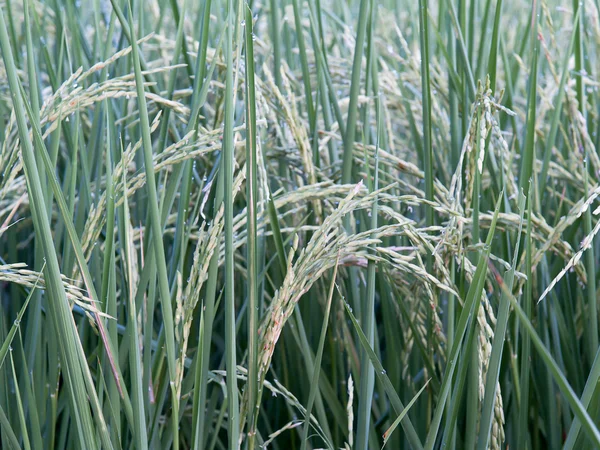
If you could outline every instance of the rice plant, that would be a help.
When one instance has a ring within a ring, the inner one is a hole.
[[[518,0],[379,0],[168,0],[0,0],[0,448],[15,449],[402,449],[600,449],[600,360],[598,302],[600,207],[600,3],[596,1]]]

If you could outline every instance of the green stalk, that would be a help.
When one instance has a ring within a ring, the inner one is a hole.
[[[270,0],[269,6],[270,6],[269,16],[270,20],[270,25],[271,37],[273,48],[273,59],[274,77],[276,86],[281,87],[282,83],[280,70],[281,64],[281,54],[280,29],[280,19],[279,2],[276,0]]]
[[[466,93],[470,92],[472,98],[476,92],[476,86],[474,77],[464,38],[464,29],[461,28],[461,25],[464,20],[464,13],[465,7],[461,4],[461,20],[460,24],[454,4],[451,0],[449,3],[450,8],[449,11],[454,30],[456,36],[458,49],[460,50],[459,54],[462,58],[463,70],[468,82],[469,83],[464,83]],[[466,116],[465,111],[462,114]],[[466,123],[466,120],[462,121]]]
[[[597,397],[599,384],[598,381],[600,378],[600,350],[599,348],[595,358],[581,398],[582,405],[586,410],[591,412],[590,406],[591,406],[592,399]],[[566,438],[563,450],[569,450],[574,449],[581,429],[581,422],[578,418],[574,418]]]
[[[46,276],[49,313],[59,337],[61,358],[63,362],[68,385],[69,399],[73,419],[77,427],[77,437],[81,446],[90,449],[97,449],[96,431],[100,433],[104,446],[112,448],[103,417],[95,416],[98,428],[94,427],[87,397],[98,402],[94,389],[87,389],[83,371],[89,371],[85,359],[81,360],[82,348],[68,304],[63,284],[44,199],[43,191],[27,126],[24,106],[20,91],[20,86],[4,17],[4,12],[0,11],[0,43],[21,142],[22,155],[33,216],[35,232],[42,245],[46,261]]]
[[[500,301],[500,307],[495,328],[491,354],[485,383],[484,398],[481,412],[477,445],[477,450],[486,450],[488,447],[494,412],[494,408],[499,377],[502,354],[504,346],[510,312],[510,302],[507,296],[506,292],[512,292],[516,268],[518,260],[520,239],[522,231],[523,219],[525,212],[526,197],[521,193],[519,200],[519,207],[520,219],[516,245],[513,260],[511,267],[504,276],[506,289],[502,294]]]
[[[184,41],[184,34],[183,29],[184,19],[188,4],[188,0],[184,0],[177,28],[174,53],[173,52],[172,64],[175,65],[179,63],[182,48]],[[169,108],[165,108],[163,114],[158,143],[158,152],[162,152],[166,143],[167,133],[169,126],[169,119],[171,110]],[[177,80],[177,70],[172,70],[169,75],[166,99],[172,100],[175,88],[175,84]],[[189,57],[186,52],[185,56]],[[190,122],[194,122],[192,119]]]
[[[311,382],[309,396],[306,408],[305,420],[303,428],[301,450],[306,450],[309,438],[310,421],[313,407],[319,386],[322,359],[326,335],[328,326],[332,300],[334,291],[337,274],[338,264],[336,263],[334,267],[330,288],[321,330],[317,352],[315,357],[314,366]]]
[[[528,91],[527,115],[526,120],[526,133],[524,150],[521,163],[521,167],[519,179],[520,183],[520,190],[525,193],[529,193],[529,187],[533,170],[533,164],[535,156],[535,134],[537,83],[538,53],[539,55],[539,41],[537,37],[537,9],[533,7],[532,12],[534,24],[532,28],[531,44],[532,48],[532,58]]]
[[[575,415],[579,420],[584,430],[596,449],[600,447],[600,432],[597,428],[593,420],[583,406],[562,372],[543,342],[525,313],[512,294],[506,293],[516,314],[523,328],[529,336],[544,364],[546,369],[551,376],[568,403]]]
[[[439,394],[438,401],[428,433],[425,445],[425,450],[432,450],[435,444],[445,405],[450,389],[451,382],[459,357],[459,351],[468,326],[473,323],[477,316],[477,312],[480,305],[480,299],[487,271],[487,262],[489,257],[491,244],[494,233],[499,212],[501,198],[499,197],[494,213],[486,241],[483,254],[479,257],[477,267],[467,294],[459,321],[456,327],[455,332],[453,346],[450,354]],[[469,353],[467,353],[460,358],[462,360],[469,357]],[[471,326],[471,330],[475,327]]]
[[[15,393],[17,408],[17,414],[18,414],[21,438],[23,442],[23,448],[26,450],[31,450],[31,445],[27,428],[25,414],[22,401],[20,390],[15,368],[13,355],[12,348],[9,352]]]
[[[425,185],[425,196],[428,201],[433,201],[434,195],[433,155],[431,129],[431,103],[430,80],[429,68],[430,62],[429,47],[428,6],[428,0],[419,0],[419,10],[420,12],[419,21],[421,60],[421,75],[423,130],[423,165]],[[426,207],[426,222],[427,226],[434,226],[434,210],[430,207]],[[427,262],[428,271],[432,271],[432,260],[431,255],[428,255]]]
[[[490,85],[492,92],[496,92],[497,68],[497,57],[499,46],[499,36],[502,10],[503,0],[498,0],[496,6],[492,36],[489,59],[488,60],[488,73],[490,77]]]
[[[193,413],[194,419],[192,432],[194,449],[198,449],[205,448],[205,432],[206,424],[211,422],[205,420],[204,409],[206,401],[208,380],[208,369],[213,323],[215,315],[215,303],[219,262],[219,253],[215,250],[209,263],[208,277],[206,291],[204,324],[199,339],[202,344],[202,357],[197,359],[194,399],[194,408]],[[223,172],[220,170],[217,180],[217,186],[213,211],[215,215],[222,206],[224,194],[224,187]]]
[[[256,403],[258,383],[258,320],[259,310],[258,285],[259,281],[258,264],[257,229],[257,212],[258,192],[257,169],[256,116],[256,101],[254,63],[252,10],[246,2],[245,15],[245,42],[246,50],[245,54],[246,104],[246,161],[247,235],[247,267],[248,329],[248,375],[247,386],[249,407],[248,412],[248,449],[253,450],[255,445],[256,426],[259,411],[253,407]]]
[[[301,18],[300,15],[300,10],[298,4],[298,0],[291,0],[293,5],[294,17],[298,47],[300,58],[306,103],[310,128],[309,136],[313,136],[313,131],[316,119],[315,106],[313,102],[311,85],[310,80],[310,72],[308,66],[308,62]]]
[[[106,217],[106,232],[101,291],[100,302],[104,304],[103,311],[113,317],[118,317],[117,309],[116,288],[112,289],[116,284],[116,273],[114,248],[115,208],[113,178],[111,135],[110,118],[111,109],[109,103],[105,102],[107,120],[106,147],[106,196],[107,200]],[[114,421],[116,425],[120,420],[120,401],[118,388],[116,380],[112,379],[108,384],[108,396],[107,401],[114,412]],[[118,349],[118,338],[117,325],[116,321],[109,321],[108,328],[109,338],[114,348]],[[103,362],[102,367],[109,367],[110,361],[110,355],[103,355]],[[117,441],[118,437],[117,434],[118,426],[115,426],[110,428],[113,435],[113,440]]]
[[[585,267],[588,275],[586,288],[587,298],[587,307],[588,325],[586,328],[588,344],[588,361],[593,361],[597,350],[599,341],[598,336],[598,313],[596,283],[595,252],[593,242],[586,252]],[[587,99],[584,92],[582,73],[585,69],[583,65],[584,57],[584,52],[583,43],[581,37],[581,31],[582,27],[579,23],[575,23],[574,28],[575,41],[574,46],[575,58],[576,88],[576,92],[579,110],[583,117],[587,118],[586,105]],[[584,147],[584,185],[586,196],[589,194],[589,173],[590,171],[588,163],[590,150],[582,138],[582,144]],[[590,207],[585,211],[583,221],[584,233],[587,237],[592,231],[592,217]],[[583,3],[573,0],[573,10],[583,9]],[[578,22],[582,22],[582,18],[578,13],[575,18]]]
[[[179,433],[178,408],[179,400],[174,382],[176,378],[176,355],[174,331],[173,316],[164,249],[162,239],[162,228],[160,220],[158,199],[153,164],[153,155],[149,121],[145,95],[144,82],[141,71],[139,53],[135,31],[131,21],[131,4],[129,4],[129,26],[131,34],[132,54],[132,60],[135,72],[135,78],[140,117],[144,163],[148,196],[148,202],[153,248],[157,269],[159,292],[162,308],[169,377],[171,384],[172,413],[171,417],[173,430],[173,449],[179,449]]]
[[[343,137],[344,141],[343,167],[341,180],[342,184],[348,184],[352,182],[353,151],[355,138],[358,104],[358,96],[360,91],[361,71],[368,16],[368,6],[369,0],[360,0],[360,6],[358,18],[357,32],[356,36],[351,78],[348,112],[346,124],[346,131]]]
[[[27,63],[28,73],[28,78],[30,82],[29,91],[29,96],[31,107],[35,117],[34,121],[39,122],[39,96],[37,78],[36,63],[35,65],[30,16],[30,0],[24,1],[24,24],[26,32]],[[40,290],[35,290],[33,302],[35,307],[31,309],[30,315],[31,333],[27,333],[26,338],[26,343],[28,359],[27,363],[31,368],[34,364],[33,358],[40,343],[40,334],[42,319],[42,309],[41,305],[42,293]],[[35,247],[34,266],[36,270],[41,271],[43,264],[43,252],[41,246],[37,245]],[[38,170],[40,174],[40,182],[43,187],[45,184],[45,180],[44,173],[38,162]],[[49,215],[51,210],[51,202],[50,197],[46,196],[46,205]],[[59,127],[57,134],[61,131]]]
[[[84,255],[82,246],[72,220],[72,208],[68,207],[53,170],[51,161],[44,143],[38,123],[34,123],[32,131],[37,152],[40,156],[46,171],[52,192],[58,204],[59,211],[77,261],[85,287],[94,303],[99,301],[89,268]],[[115,352],[108,337],[102,317],[95,311],[94,316],[103,343],[104,349],[107,353],[113,374],[120,394],[125,403],[125,410],[128,418],[132,423],[132,411],[126,388],[123,384],[123,377],[115,357]],[[93,390],[93,383],[90,372],[85,370],[88,366],[84,366],[84,379],[88,388]],[[92,399],[92,407],[95,411],[100,408],[95,395]],[[24,105],[30,118],[34,116],[26,102]],[[82,346],[78,346],[77,350],[82,358],[85,358]],[[26,97],[21,87],[22,98]],[[100,415],[97,420],[103,420]]]
[[[478,80],[483,80],[485,76],[484,73],[485,66],[489,67],[489,64],[492,50],[490,47],[490,55],[486,58],[484,55],[484,47],[488,44],[488,39],[484,39],[480,38],[477,53],[477,69],[476,74]],[[483,17],[481,20],[481,25],[480,36],[487,36],[488,30],[489,15],[492,1],[490,0],[486,0]],[[498,6],[501,5],[501,0],[497,4],[496,13],[498,13]],[[492,46],[495,44],[492,38]],[[488,75],[492,74],[488,70]],[[470,8],[474,8],[473,4]],[[496,18],[500,17],[497,14]]]
[[[33,384],[35,375],[30,371],[27,363],[27,359],[24,352],[23,340],[20,332],[19,339],[19,345],[22,368],[22,377],[24,381],[27,412],[29,413],[31,444],[33,448],[43,448],[43,442],[39,418],[40,414],[37,408],[38,402],[37,403]]]
[[[432,137],[431,122],[432,118],[431,103],[430,77],[429,68],[430,63],[429,48],[429,29],[428,22],[429,18],[428,7],[428,0],[419,0],[419,29],[421,60],[421,95],[423,126],[422,131],[423,135],[422,160],[424,174],[425,190],[425,198],[431,202],[434,200],[434,181],[433,158]],[[434,303],[431,306],[426,308],[427,314],[427,358],[433,362],[433,311]],[[426,226],[431,227],[435,225],[434,209],[429,206],[425,206],[425,220]],[[426,259],[426,269],[430,274],[433,269],[433,258],[430,252],[427,252]]]
[[[364,349],[361,353],[361,372],[359,392],[359,404],[357,421],[358,425],[356,443],[356,448],[366,450],[369,446],[369,439],[370,421],[375,378],[374,370],[367,353]],[[363,313],[365,334],[368,339],[369,346],[374,348],[375,340],[375,309],[376,273],[377,263],[369,259],[367,270],[367,289],[366,308]],[[377,192],[379,184],[379,144],[381,137],[383,125],[381,119],[381,101],[379,98],[376,102],[377,114],[376,120],[377,128],[377,141],[375,151],[374,175],[370,181],[370,192]],[[375,196],[371,210],[371,221],[370,226],[371,230],[377,229],[378,207],[377,196]],[[371,237],[375,239],[374,232]]]
[[[237,450],[239,437],[239,407],[237,381],[236,355],[235,306],[234,285],[235,279],[234,264],[233,221],[233,191],[232,193],[234,162],[234,137],[233,133],[235,106],[234,101],[233,68],[234,21],[235,13],[233,0],[227,0],[227,35],[225,45],[226,76],[224,106],[224,125],[222,153],[223,157],[224,203],[225,266],[225,281],[224,292],[225,314],[225,333],[227,385],[228,421],[228,446],[230,450]]]
[[[397,414],[401,415],[406,409],[399,397],[377,356],[369,344],[368,339],[362,330],[348,303],[344,302],[345,309],[352,323],[353,328],[356,332],[363,348],[366,352],[378,378],[381,382],[392,406]],[[423,446],[409,417],[405,414],[401,422],[406,435],[406,437],[412,449],[421,450]]]
[[[148,450],[148,436],[146,427],[143,389],[142,382],[143,379],[140,346],[140,335],[138,329],[138,323],[137,310],[135,302],[135,290],[133,266],[133,255],[135,248],[130,232],[130,216],[127,195],[127,183],[125,171],[124,170],[122,175],[124,203],[123,204],[123,225],[124,233],[123,250],[124,262],[126,266],[126,274],[128,289],[127,295],[128,301],[127,309],[128,313],[129,343],[129,363],[131,384],[133,399],[134,424],[135,424],[134,434],[137,447],[142,450]],[[177,427],[174,431],[174,438],[178,433]]]
[[[196,360],[193,405],[192,444],[194,449],[204,448],[205,438],[205,421],[204,410],[206,401],[208,378],[208,370],[212,332],[215,311],[215,295],[218,267],[218,252],[214,252],[209,263],[209,271],[204,305],[205,311],[203,325],[199,331],[199,347],[202,353]],[[202,24],[199,49],[199,54],[197,58],[196,77],[194,81],[194,92],[192,100],[192,118],[197,121],[198,113],[208,90],[209,83],[207,81],[212,76],[212,72],[216,63],[216,58],[214,58],[209,71],[209,76],[205,77],[205,70],[209,31],[211,0],[204,2],[202,13]],[[223,191],[223,175],[217,175],[217,193],[213,213],[216,214],[222,203]],[[200,89],[202,85],[202,92],[196,96]],[[219,44],[223,43],[221,38]]]

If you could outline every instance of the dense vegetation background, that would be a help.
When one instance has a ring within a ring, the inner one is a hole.
[[[0,444],[7,449],[183,448],[206,449],[413,448],[544,449],[600,448],[600,371],[597,292],[599,243],[600,147],[600,22],[598,1],[395,0],[172,0],[168,1],[118,0],[2,0],[0,18],[0,343]]]

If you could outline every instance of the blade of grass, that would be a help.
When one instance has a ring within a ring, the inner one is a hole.
[[[130,228],[130,216],[127,195],[127,185],[126,172],[123,170],[122,177],[124,202],[123,207],[124,228],[123,254],[126,271],[127,284],[129,289],[127,293],[128,303],[127,307],[128,311],[129,345],[129,363],[131,384],[133,399],[133,408],[135,428],[134,433],[135,441],[139,449],[146,450],[148,447],[148,441],[145,417],[144,399],[142,385],[142,366],[140,350],[140,337],[138,329],[138,325],[137,310],[135,302],[136,295],[134,289],[133,255],[135,251],[135,246],[131,237]],[[178,434],[178,430],[175,430],[174,434]]]
[[[22,362],[22,367],[21,376],[24,381],[25,390],[26,408],[29,417],[31,446],[35,449],[44,447],[40,425],[40,412],[37,408],[38,402],[35,395],[33,383],[34,379],[33,372],[30,372],[24,350],[22,335],[19,332],[19,342],[20,358]]]
[[[183,27],[184,23],[184,19],[188,5],[188,0],[184,0],[177,27],[177,32],[175,42],[175,47],[172,61],[172,65],[178,65],[184,41],[184,31]],[[160,154],[164,148],[166,142],[168,127],[169,129],[169,119],[171,111],[169,108],[165,108],[163,113],[158,142],[157,150]],[[172,100],[175,88],[175,84],[177,80],[177,70],[172,70],[169,75],[166,99]],[[176,10],[177,6],[174,2],[174,10]],[[189,57],[186,52],[185,56]],[[171,3],[173,6],[173,1]]]
[[[480,37],[477,52],[477,69],[476,71],[477,79],[482,80],[485,78],[484,71],[486,67],[489,67],[489,55],[484,56],[484,50],[488,43],[488,39],[481,39]],[[481,22],[480,36],[488,36],[488,31],[489,16],[492,1],[490,0],[485,1],[484,13]],[[498,11],[498,6],[501,2],[497,3],[496,14]],[[487,75],[490,75],[489,70]],[[473,8],[474,4],[470,7]],[[491,43],[493,44],[493,39]],[[491,54],[491,47],[490,52]]]
[[[401,414],[405,410],[404,406],[379,360],[370,345],[368,339],[362,330],[357,320],[353,314],[350,307],[346,301],[343,301],[345,309],[359,338],[361,344],[367,353],[371,362],[375,369],[375,373],[381,382],[387,395],[393,407],[397,414]],[[407,436],[407,439],[412,448],[418,450],[424,448],[409,417],[405,416],[401,423]]]
[[[503,0],[498,0],[496,6],[492,36],[489,58],[488,60],[487,71],[490,77],[490,85],[492,92],[496,92],[497,68],[497,57],[499,46],[499,35],[502,11]]]
[[[451,382],[459,357],[459,351],[468,326],[477,317],[477,310],[480,304],[479,300],[482,292],[487,271],[487,262],[491,249],[491,245],[498,217],[501,199],[501,196],[497,202],[492,221],[490,226],[483,253],[479,258],[476,270],[469,288],[459,320],[455,330],[454,340],[452,349],[448,359],[448,363],[443,378],[437,403],[427,437],[425,445],[425,450],[430,450],[434,447],[437,437],[439,428],[450,388]],[[470,357],[470,354],[462,355],[461,359]]]
[[[204,411],[206,400],[208,386],[209,360],[213,326],[213,322],[215,317],[215,302],[217,286],[217,280],[219,265],[219,255],[216,250],[210,259],[204,307],[204,324],[199,335],[199,341],[202,342],[202,357],[197,359],[196,373],[197,377],[195,383],[193,418],[194,417],[192,438],[194,447],[196,449],[205,448],[206,435],[205,431],[210,421],[205,420]],[[224,177],[220,171],[217,180],[217,189],[213,211],[215,216],[222,205],[224,194]]]
[[[476,85],[467,51],[467,50],[464,38],[464,32],[461,28],[458,19],[455,6],[453,0],[448,3],[450,7],[449,12],[458,46],[459,54],[462,58],[463,68],[468,81],[465,85],[471,95],[468,97],[473,98],[476,92]]]
[[[309,438],[308,436],[310,425],[310,419],[314,403],[319,387],[319,380],[321,373],[321,366],[323,353],[329,320],[329,319],[337,274],[338,264],[337,261],[334,267],[324,316],[316,355],[314,363],[314,369],[311,381],[309,396],[306,408],[305,420],[303,428],[301,450],[306,450]]]
[[[532,56],[529,80],[526,125],[526,131],[525,144],[521,164],[519,180],[520,182],[520,191],[528,193],[533,171],[533,164],[535,157],[535,132],[537,89],[539,42],[537,34],[537,9],[539,6],[534,2],[532,10],[531,46]]]
[[[33,123],[33,133],[34,141],[48,176],[48,180],[59,208],[71,245],[78,263],[85,286],[94,303],[99,301],[89,268],[75,227],[71,219],[73,210],[67,204],[58,182],[45,146],[38,123]],[[115,352],[108,337],[104,322],[96,310],[94,316],[105,349],[107,353],[116,384],[120,394],[125,403],[125,409],[128,419],[132,422],[131,406],[126,388],[122,382],[123,377],[115,356]],[[91,390],[93,383],[89,371],[84,373],[87,386]],[[29,106],[26,102],[25,105],[26,109],[30,118],[34,117]],[[93,408],[99,408],[96,402],[92,402]],[[83,356],[83,350],[81,346],[77,349]],[[26,96],[21,88],[22,98]]]
[[[431,124],[432,115],[431,108],[431,95],[429,66],[430,66],[429,46],[428,5],[428,0],[419,0],[419,10],[420,12],[419,21],[421,60],[421,83],[422,93],[421,98],[422,106],[423,128],[423,165],[425,185],[425,196],[428,201],[433,201],[434,190],[433,153],[432,145]],[[434,210],[430,207],[426,207],[426,220],[427,226],[434,226]],[[431,271],[432,265],[432,258],[429,254],[427,266],[429,271]]]
[[[404,410],[398,416],[394,421],[391,426],[387,429],[383,436],[384,441],[382,448],[383,449],[390,439],[391,436],[404,417],[409,411],[414,404],[419,398],[429,383],[429,379],[421,388],[413,398],[406,406]]]
[[[582,405],[586,410],[591,412],[590,408],[592,400],[598,393],[598,381],[600,378],[600,349],[599,349],[593,364],[581,398]],[[566,450],[574,449],[581,429],[581,422],[576,416],[572,423],[563,447]]]
[[[589,415],[585,408],[581,403],[551,354],[542,341],[531,322],[512,294],[502,285],[503,291],[507,293],[507,296],[523,328],[529,336],[544,364],[546,368],[551,375],[561,392],[568,402],[572,410],[581,423],[584,430],[595,447],[600,447],[600,432],[597,428],[594,421]]]
[[[148,194],[148,204],[150,215],[150,223],[152,234],[153,249],[157,266],[159,293],[162,309],[165,334],[165,341],[167,352],[167,361],[171,390],[172,407],[173,449],[179,449],[178,398],[174,382],[176,378],[176,355],[173,316],[164,249],[161,237],[162,233],[159,211],[159,206],[153,165],[152,146],[148,113],[145,96],[144,84],[141,71],[139,53],[135,31],[131,21],[131,6],[129,2],[129,26],[131,34],[132,58],[135,74],[135,78],[140,117],[144,163],[146,174],[146,183]]]
[[[586,253],[585,267],[588,275],[586,288],[588,315],[588,324],[586,328],[588,345],[588,360],[593,362],[599,344],[598,333],[598,311],[596,285],[595,248],[592,242]],[[585,118],[587,117],[586,106],[587,101],[584,91],[584,81],[582,75],[585,70],[584,65],[584,48],[581,33],[582,26],[575,22],[573,31],[575,40],[574,47],[575,65],[574,69],[576,86],[575,87],[579,112]],[[590,169],[588,164],[590,148],[582,138],[583,153],[584,179],[584,187],[586,195],[589,191],[589,175]],[[583,220],[584,232],[586,236],[591,234],[592,228],[591,210],[589,208],[585,211]],[[585,6],[579,1],[573,1],[573,10],[577,11]],[[583,19],[577,13],[574,19],[579,22]]]
[[[21,142],[23,161],[27,179],[36,233],[43,247],[46,260],[47,287],[49,298],[49,311],[59,336],[61,358],[64,364],[65,373],[70,383],[69,398],[74,420],[78,425],[79,432],[77,436],[81,445],[90,449],[98,448],[94,437],[97,430],[100,434],[104,445],[108,448],[112,447],[102,416],[96,416],[99,429],[94,427],[88,404],[87,397],[93,397],[98,402],[94,389],[87,389],[82,370],[89,371],[86,361],[80,355],[81,346],[69,308],[51,233],[49,220],[44,202],[44,196],[33,150],[33,146],[29,137],[25,112],[15,65],[4,18],[4,13],[0,11],[0,44],[7,74]]]
[[[30,450],[31,446],[28,429],[27,428],[26,420],[18,381],[15,368],[13,355],[12,354],[12,348],[10,348],[9,351],[11,366],[17,409],[17,413],[19,420],[20,429],[21,433],[20,433],[23,444],[23,448],[26,450]]]
[[[300,58],[304,88],[304,92],[310,127],[310,135],[312,137],[316,119],[315,106],[313,102],[312,91],[310,79],[310,74],[304,38],[302,22],[300,14],[301,12],[298,4],[298,0],[292,0],[297,41]]]
[[[246,129],[246,156],[247,240],[247,264],[248,334],[248,374],[247,385],[249,410],[248,411],[248,449],[253,450],[255,445],[256,427],[258,410],[254,408],[256,404],[258,383],[258,317],[259,313],[258,284],[257,213],[258,189],[257,168],[256,115],[254,51],[253,46],[253,23],[252,10],[246,1],[245,6],[245,51]]]
[[[519,199],[519,211],[520,219],[513,261],[511,267],[504,276],[506,289],[500,300],[500,308],[495,328],[490,359],[488,365],[484,391],[484,398],[480,417],[479,434],[477,445],[478,450],[483,450],[487,449],[491,430],[499,376],[501,359],[504,346],[510,312],[510,303],[506,296],[505,292],[512,292],[519,251],[520,240],[525,210],[526,198],[522,192]]]
[[[1,368],[10,348],[15,335],[18,331],[22,320],[30,301],[34,294],[37,289],[37,286],[40,279],[41,275],[36,278],[35,283],[24,302],[17,315],[9,331],[0,348],[0,366]]]
[[[114,234],[115,226],[115,199],[113,182],[112,139],[115,133],[114,125],[111,121],[112,110],[110,102],[106,102],[105,106],[107,127],[106,134],[105,170],[107,182],[106,189],[107,206],[106,211],[106,232],[101,291],[100,304],[104,304],[103,311],[112,317],[118,318],[116,278],[116,258],[114,248],[115,238]],[[107,382],[108,394],[106,401],[112,414],[114,424],[120,422],[121,402],[119,389],[120,379],[114,377]],[[108,335],[113,349],[118,349],[118,339],[117,320],[113,320],[108,323]],[[107,352],[102,357],[102,366],[107,372],[109,367],[112,369],[115,357]],[[111,429],[113,441],[119,442],[118,427],[114,425]],[[66,224],[70,222],[65,219]]]
[[[372,402],[375,380],[374,368],[370,363],[368,353],[364,349],[361,353],[361,367],[357,424],[356,449],[368,449]],[[376,275],[377,263],[370,260],[367,267],[367,294],[364,312],[364,328],[370,347],[374,347],[375,341],[375,309]],[[379,184],[379,144],[382,132],[381,109],[381,102],[379,98],[375,103],[377,114],[376,120],[377,128],[377,140],[375,150],[374,175],[369,180],[369,188],[371,192],[377,192]],[[378,204],[376,195],[371,210],[371,218],[370,229],[375,230],[378,225]]]
[[[227,0],[227,35],[225,45],[226,78],[224,104],[224,120],[223,143],[222,151],[223,155],[224,207],[225,264],[225,284],[224,288],[226,364],[227,378],[228,434],[229,449],[234,450],[238,448],[239,432],[239,406],[237,382],[236,356],[235,305],[234,287],[235,279],[233,235],[233,193],[231,188],[233,184],[234,158],[234,137],[233,133],[235,109],[234,98],[233,71],[234,26],[235,12],[233,0]]]
[[[280,70],[281,64],[281,54],[280,31],[280,15],[279,2],[276,0],[270,0],[269,6],[270,8],[269,14],[271,37],[273,49],[273,69],[275,82],[276,86],[281,87],[282,84],[281,79],[281,74]]]
[[[360,0],[360,6],[358,16],[357,34],[356,35],[353,62],[351,73],[351,79],[348,111],[346,125],[346,131],[343,137],[344,141],[343,166],[341,183],[346,185],[352,181],[353,153],[356,129],[358,105],[358,98],[360,90],[362,61],[364,52],[364,48],[368,15],[368,8],[369,0]],[[348,217],[347,221],[351,220]],[[350,227],[346,226],[347,230]]]
[[[3,436],[6,438],[9,449],[14,450],[20,450],[21,448],[20,444],[7,416],[2,407],[0,405],[0,426],[3,432]]]

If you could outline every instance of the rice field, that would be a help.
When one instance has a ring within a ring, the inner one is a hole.
[[[0,0],[0,449],[204,449],[211,450],[410,449],[600,449],[600,355],[598,318],[600,199],[600,4],[597,0],[422,0],[401,2],[393,0]]]

